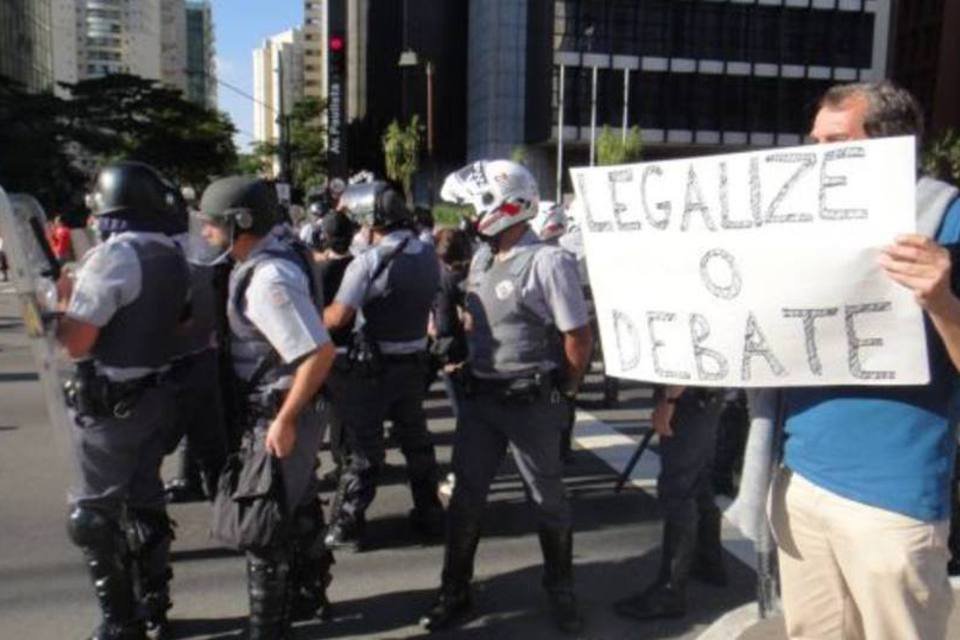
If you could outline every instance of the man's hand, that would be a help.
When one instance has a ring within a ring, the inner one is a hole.
[[[284,458],[290,455],[293,451],[296,440],[297,422],[287,419],[281,414],[276,417],[268,429],[265,439],[265,447],[268,453],[277,458]]]
[[[674,434],[671,424],[675,408],[675,403],[663,398],[657,402],[654,408],[651,419],[653,430],[661,437],[672,437]]]
[[[950,288],[951,261],[949,252],[930,238],[916,234],[900,235],[894,244],[885,248],[877,260],[891,278],[912,291],[919,305],[929,313],[940,315],[950,312],[957,301]]]

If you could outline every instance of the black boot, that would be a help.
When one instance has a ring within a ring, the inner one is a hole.
[[[138,511],[133,513],[133,526],[140,545],[133,558],[137,565],[138,587],[141,615],[145,621],[148,638],[155,640],[164,640],[170,637],[170,625],[166,614],[172,606],[169,587],[173,574],[169,561],[170,544],[174,536],[172,523],[166,513],[159,511]]]
[[[81,505],[71,511],[67,525],[67,531],[71,539],[83,552],[102,614],[102,623],[92,635],[90,640],[145,640],[144,622],[138,617],[133,582],[131,577],[129,548],[124,534],[114,516],[89,506]]]
[[[285,640],[289,638],[288,599],[288,589],[289,565],[285,560],[269,559],[248,553],[247,564],[249,603],[250,613],[247,640]]]
[[[437,465],[434,450],[432,445],[416,449],[403,448],[403,453],[406,459],[411,493],[414,507],[409,516],[410,525],[418,535],[427,540],[438,540],[444,538],[446,522],[445,513],[438,496]]]
[[[572,553],[572,531],[569,527],[558,529],[541,527],[538,532],[544,560],[544,570],[543,585],[547,592],[555,624],[563,633],[579,633],[583,627],[583,620],[580,614],[573,588]]]
[[[721,538],[721,515],[718,508],[711,504],[709,508],[700,512],[697,533],[696,549],[690,573],[691,577],[712,586],[722,587],[728,585],[728,579],[723,558],[723,550]]]
[[[470,582],[473,575],[474,559],[480,536],[480,519],[471,517],[467,518],[448,513],[448,527],[441,587],[432,606],[419,620],[420,626],[430,631],[436,631],[449,627],[463,618],[471,610]]]
[[[293,561],[291,566],[293,591],[292,616],[296,621],[314,618],[321,620],[329,619],[331,615],[331,604],[327,595],[327,590],[332,581],[331,568],[335,561],[332,553],[324,543],[324,523],[322,507],[318,498],[310,503],[298,508],[295,518],[297,533]]]
[[[664,525],[662,558],[658,579],[641,593],[615,603],[614,610],[621,615],[642,620],[662,618],[681,617],[686,614],[686,600],[685,595],[686,583],[695,551],[696,539],[696,523],[689,518],[672,520],[667,518]]]

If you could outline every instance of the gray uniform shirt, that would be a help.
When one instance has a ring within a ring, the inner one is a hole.
[[[562,333],[583,327],[589,323],[588,309],[583,294],[576,258],[569,252],[558,247],[547,246],[536,253],[532,265],[518,295],[521,303],[548,324],[552,324]],[[518,248],[541,242],[532,230],[528,230],[515,245],[505,254],[504,259],[510,258]],[[471,273],[484,267],[480,262],[489,259],[489,250],[480,250],[475,253],[471,267]],[[551,362],[544,362],[542,368],[547,371],[556,365]]]
[[[581,282],[575,257],[570,252],[554,247],[548,247],[536,253],[529,275],[521,287],[520,298],[525,306],[547,322],[553,323],[559,331],[565,332],[585,326],[589,322],[587,306],[583,298]],[[532,231],[528,230],[511,250],[507,252],[504,258],[511,257],[517,248],[541,242]],[[483,250],[475,255],[471,269],[478,268],[477,260],[488,254]]]
[[[245,316],[257,328],[276,350],[285,363],[291,363],[311,353],[329,341],[329,336],[312,299],[307,278],[301,269],[289,261],[276,258],[269,258],[256,267],[245,293]],[[269,234],[255,250],[268,248],[271,244],[281,242]],[[237,375],[248,380],[254,373],[252,368],[248,371],[236,370]]]
[[[379,251],[364,251],[353,260],[347,268],[340,286],[335,297],[335,301],[357,310],[359,323],[363,322],[362,307],[368,302],[384,295],[388,278],[379,277],[376,282],[371,282],[371,277],[380,264],[381,257]],[[424,244],[416,238],[411,230],[397,230],[386,235],[377,246],[385,248],[396,247],[409,235],[410,239],[404,249],[403,253],[415,255],[425,250]],[[414,353],[425,350],[427,345],[427,337],[417,340],[402,342],[379,342],[381,353],[394,355]]]
[[[124,232],[111,235],[108,240],[96,246],[87,253],[78,272],[72,295],[66,313],[68,317],[103,328],[119,309],[134,302],[140,295],[142,286],[142,275],[140,262],[132,245],[137,243],[156,242],[172,247],[178,246],[171,238],[162,233]],[[98,371],[112,380],[119,381],[136,379],[157,370],[141,367],[111,367],[98,365]]]

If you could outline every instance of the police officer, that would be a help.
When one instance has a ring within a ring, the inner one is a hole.
[[[264,451],[279,459],[286,513],[291,525],[272,546],[246,549],[250,609],[249,638],[262,640],[286,637],[290,612],[298,616],[311,608],[321,618],[327,611],[326,589],[333,557],[322,544],[323,517],[317,494],[315,467],[322,434],[315,408],[316,397],[333,361],[334,351],[314,301],[317,291],[309,258],[283,235],[271,232],[276,222],[278,206],[274,190],[263,181],[250,177],[232,176],[215,181],[205,190],[201,202],[204,239],[232,257],[236,263],[230,275],[228,304],[229,345],[241,408],[236,414],[246,421],[241,455],[253,456]]]
[[[654,393],[655,405],[652,424],[660,439],[661,471],[658,480],[658,497],[664,517],[661,560],[657,578],[644,591],[615,603],[615,611],[621,615],[642,620],[683,616],[686,612],[686,586],[688,577],[692,576],[715,586],[726,586],[727,579],[722,557],[721,532],[721,514],[714,501],[712,470],[720,415],[724,405],[722,389],[683,387],[658,387]]]
[[[166,636],[170,572],[168,560],[172,529],[165,508],[163,487],[159,472],[173,407],[173,390],[162,380],[174,350],[173,337],[184,312],[190,275],[182,252],[168,235],[178,193],[153,168],[141,163],[122,162],[102,167],[96,182],[93,213],[103,241],[88,254],[74,283],[63,277],[58,286],[63,313],[56,336],[79,365],[66,391],[71,411],[74,449],[79,476],[70,496],[68,534],[84,552],[104,621],[92,636],[97,640],[142,639],[148,630],[154,638]]]
[[[168,442],[168,453],[181,441],[176,476],[165,486],[169,499],[173,502],[191,499],[199,495],[213,498],[217,480],[226,458],[227,440],[221,391],[217,329],[218,295],[215,284],[216,271],[224,265],[212,265],[191,258],[189,226],[189,214],[183,202],[178,202],[175,212],[176,233],[174,238],[186,251],[190,273],[189,319],[175,333],[174,359],[168,377],[176,392],[176,420]]]
[[[333,303],[347,269],[354,257],[349,250],[356,227],[345,214],[339,211],[331,211],[324,215],[319,224],[324,239],[319,252],[314,249],[317,260],[317,272],[322,283],[324,308]],[[346,442],[341,422],[335,409],[334,402],[330,401],[326,404],[325,418],[331,453],[336,466],[329,476],[323,477],[338,483],[346,460]],[[350,368],[347,360],[349,347],[351,343],[353,328],[352,323],[329,332],[336,348],[337,354],[331,377],[335,377],[338,372]]]
[[[347,440],[348,462],[340,478],[327,543],[333,545],[362,542],[366,510],[372,501],[385,456],[383,422],[389,417],[393,422],[393,433],[406,460],[414,507],[410,516],[413,527],[423,535],[440,535],[444,514],[437,495],[437,466],[432,439],[427,429],[424,407],[428,313],[439,284],[439,265],[434,249],[418,240],[400,186],[383,181],[349,186],[341,197],[340,206],[358,224],[369,226],[373,247],[354,259],[348,266],[334,301],[324,312],[325,325],[334,332],[352,324],[360,313],[354,344],[343,369],[338,369],[331,380],[330,391]]]
[[[560,438],[572,398],[588,364],[593,342],[575,260],[568,252],[542,243],[527,224],[537,213],[538,195],[536,181],[526,168],[509,160],[478,161],[447,178],[441,196],[472,203],[478,215],[478,230],[489,242],[474,255],[466,287],[468,357],[462,382],[464,390],[454,443],[453,464],[456,480],[448,511],[447,536],[441,588],[433,606],[419,623],[430,631],[448,627],[470,608],[469,588],[480,531],[481,516],[491,482],[509,446],[537,515],[544,562],[543,582],[556,624],[563,632],[576,632],[583,626],[573,590],[571,513],[561,475]]]

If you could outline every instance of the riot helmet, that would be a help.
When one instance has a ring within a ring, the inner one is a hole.
[[[562,205],[554,202],[540,202],[538,212],[531,222],[531,228],[538,236],[542,240],[546,242],[557,239],[565,233],[567,228],[567,216]]]
[[[476,213],[478,233],[486,237],[494,237],[511,227],[534,218],[537,214],[539,198],[536,180],[524,165],[508,160],[481,160],[473,163],[449,175],[444,182],[441,191],[441,198],[454,203],[472,205]]]
[[[338,211],[331,211],[324,216],[320,223],[325,241],[326,245],[336,253],[340,254],[344,254],[348,252],[355,233],[356,233],[357,227],[347,216]]]
[[[202,195],[200,206],[200,214],[208,223],[216,225],[230,225],[235,234],[250,233],[259,236],[266,235],[279,220],[279,204],[275,190],[260,178],[249,176],[230,176],[215,181],[209,185]]]
[[[337,208],[344,212],[355,224],[372,228],[389,229],[410,224],[413,219],[407,206],[402,188],[393,181],[374,181],[374,182],[351,185],[343,192]]]
[[[101,234],[105,236],[115,232],[132,231],[160,232],[170,234],[184,233],[187,229],[187,213],[185,201],[179,190],[150,165],[134,161],[122,161],[106,165],[98,172],[92,192],[87,200]]]

